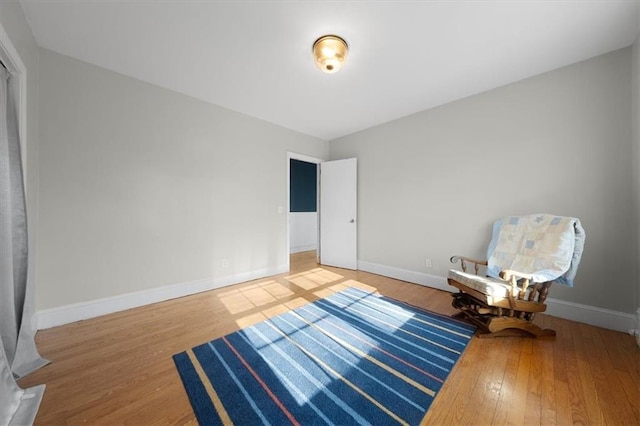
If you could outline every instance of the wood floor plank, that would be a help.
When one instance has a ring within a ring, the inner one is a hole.
[[[544,354],[542,347],[548,339],[529,339],[531,343],[531,349],[529,353],[529,364],[525,371],[528,373],[527,380],[527,384],[525,416],[524,424],[529,425],[534,425],[539,424],[542,417],[543,406],[542,395],[542,382],[544,375],[543,370],[546,366]]]
[[[505,354],[507,361],[504,371],[504,376],[500,393],[495,409],[492,413],[492,424],[508,424],[510,418],[519,416],[523,411],[525,406],[519,406],[514,410],[511,404],[514,397],[522,398],[523,395],[514,395],[514,390],[516,387],[518,372],[520,361],[521,352],[513,349],[513,338],[508,338],[512,341],[508,341],[507,350]]]
[[[554,342],[550,339],[543,339],[538,346],[539,352],[534,352],[533,358],[540,376],[540,401],[541,407],[539,424],[546,425],[554,425],[561,424],[558,419],[558,407],[562,405],[561,392],[558,388],[559,383],[554,380],[556,372],[557,366],[554,362]]]
[[[53,362],[18,382],[23,388],[45,383],[47,387],[36,421],[37,425],[87,424],[136,425],[197,424],[187,397],[172,360],[172,355],[351,286],[363,288],[427,309],[447,315],[455,313],[449,293],[364,272],[325,267],[317,264],[314,251],[292,255],[290,272],[284,274],[125,311],[37,332],[36,341],[41,354]],[[455,424],[640,424],[640,351],[632,336],[539,314],[535,320],[540,326],[557,330],[557,337],[552,339],[507,338],[489,339],[473,338],[436,397],[422,424],[430,425]]]
[[[592,422],[599,424],[604,424],[604,415],[603,411],[605,407],[603,401],[599,398],[592,366],[597,361],[594,357],[593,344],[590,333],[589,326],[585,324],[580,324],[580,339],[577,335],[574,340],[577,350],[581,355],[578,359],[577,364],[582,391],[582,398],[590,403],[585,404],[587,418]]]
[[[485,362],[479,367],[477,362],[472,362],[479,357],[468,357],[470,362],[470,374],[478,374],[478,379],[474,388],[467,390],[464,397],[469,400],[468,407],[485,407],[489,410],[497,405],[502,389],[504,382],[504,374],[508,358],[503,356],[506,347],[508,342],[502,339],[496,339],[491,345],[482,348],[484,359],[492,361],[490,362]],[[467,409],[460,417],[462,424],[477,424],[478,421],[477,414],[474,409]]]

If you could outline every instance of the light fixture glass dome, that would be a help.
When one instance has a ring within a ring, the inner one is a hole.
[[[313,52],[316,65],[325,73],[334,73],[340,70],[346,60],[348,52],[348,45],[341,37],[333,35],[325,35],[316,40],[313,46]]]

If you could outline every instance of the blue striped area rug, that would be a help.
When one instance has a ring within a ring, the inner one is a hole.
[[[177,354],[173,358],[197,418],[200,424],[279,425],[346,424],[419,424],[446,378],[473,335],[476,327],[356,288],[349,288],[343,291],[228,335]]]

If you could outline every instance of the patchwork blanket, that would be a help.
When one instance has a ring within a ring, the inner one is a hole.
[[[498,279],[500,271],[507,269],[533,275],[533,281],[538,282],[552,281],[572,287],[573,283],[583,251],[585,239],[585,232],[578,218],[564,217],[547,214],[537,214],[525,216],[512,216],[501,219],[494,223],[492,239],[487,252],[488,266],[487,275]]]

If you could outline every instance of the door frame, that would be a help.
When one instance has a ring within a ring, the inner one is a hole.
[[[23,178],[25,182],[25,194],[27,190],[26,184],[27,168],[27,70],[24,64],[12,42],[1,23],[0,25],[0,59],[11,75],[12,79],[12,89],[14,92],[16,113],[18,121],[18,133],[20,141],[21,155],[23,174]]]
[[[319,241],[320,237],[319,232],[320,221],[319,220],[320,210],[319,199],[320,195],[319,191],[320,181],[319,182],[320,174],[320,164],[326,160],[302,154],[291,152],[287,152],[286,169],[287,176],[286,180],[287,184],[286,199],[286,264],[286,271],[290,270],[290,213],[290,188],[291,184],[290,179],[290,160],[292,159],[302,161],[309,163],[313,163],[317,165],[316,182],[316,202],[318,219],[316,225],[318,229],[317,244],[318,242],[317,257],[318,260],[320,247],[319,246]]]

